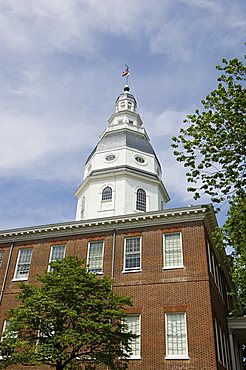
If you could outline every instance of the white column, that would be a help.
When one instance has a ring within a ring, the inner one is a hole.
[[[233,335],[230,331],[229,337],[230,349],[232,364],[232,370],[237,370],[236,362],[235,353],[234,340]]]

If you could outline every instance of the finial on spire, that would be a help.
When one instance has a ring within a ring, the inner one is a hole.
[[[124,92],[129,92],[130,90],[130,88],[126,83],[124,87]]]
[[[128,85],[128,77],[130,76],[129,67],[129,66],[125,64],[125,69],[122,73],[122,77],[126,77],[126,85]]]

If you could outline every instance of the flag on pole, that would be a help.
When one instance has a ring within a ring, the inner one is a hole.
[[[130,75],[129,71],[129,67],[126,65],[125,64],[125,69],[122,73],[122,77],[128,77]]]

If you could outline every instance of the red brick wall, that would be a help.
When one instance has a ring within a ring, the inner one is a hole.
[[[114,275],[114,288],[118,293],[131,296],[134,303],[134,312],[138,311],[141,315],[141,360],[131,360],[129,368],[133,370],[137,369],[148,370],[182,370],[217,370],[213,323],[213,312],[217,315],[223,314],[223,321],[226,313],[223,301],[217,297],[218,293],[215,288],[210,288],[210,284],[207,262],[205,232],[203,222],[193,222],[151,227],[137,227],[129,231],[125,230],[116,232]],[[66,255],[77,255],[86,259],[88,241],[97,240],[104,240],[104,274],[111,277],[112,261],[113,231],[102,233],[50,240],[40,240],[36,242],[14,246],[0,313],[1,326],[9,308],[15,304],[14,297],[18,290],[18,282],[12,282],[19,248],[33,247],[33,252],[29,278],[28,282],[35,283],[35,275],[43,273],[47,271],[51,245],[60,244],[66,245]],[[187,312],[187,321],[189,360],[165,360],[165,324],[164,320],[165,312]],[[172,232],[182,232],[184,268],[177,269],[163,270],[163,234]],[[124,237],[142,236],[142,271],[123,273]],[[7,256],[10,245],[4,247],[4,259],[0,274],[1,280],[7,263]]]

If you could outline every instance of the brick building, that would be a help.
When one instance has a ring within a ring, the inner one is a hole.
[[[136,100],[129,91],[129,87],[125,86],[124,91],[116,101],[116,111],[112,116],[96,147],[86,161],[84,179],[76,193],[78,200],[76,221],[0,232],[0,277],[1,281],[0,310],[0,330],[4,331],[8,316],[8,311],[15,303],[15,298],[20,280],[34,283],[36,274],[42,274],[48,270],[50,261],[62,258],[66,255],[77,255],[87,260],[89,271],[112,277],[114,281],[113,290],[132,297],[134,304],[125,314],[129,328],[139,336],[132,344],[133,355],[130,361],[129,369],[158,370],[166,369],[199,370],[236,370],[242,369],[240,362],[240,344],[245,343],[245,318],[228,319],[228,314],[232,307],[231,297],[227,293],[233,288],[228,272],[222,268],[223,256],[215,247],[211,234],[217,225],[212,206],[194,206],[172,209],[165,209],[169,197],[161,178],[161,166],[142,125],[141,119],[136,112]]]

